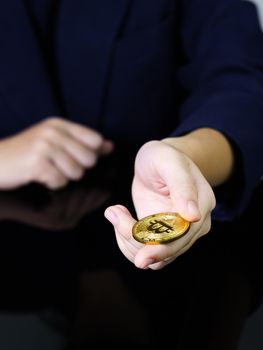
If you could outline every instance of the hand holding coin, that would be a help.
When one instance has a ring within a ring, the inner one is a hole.
[[[143,269],[149,268],[155,270],[161,269],[172,262],[178,257],[183,254],[202,236],[209,232],[211,223],[211,213],[215,204],[214,194],[209,184],[193,161],[181,152],[170,146],[158,141],[152,141],[142,147],[138,153],[135,163],[135,171],[132,186],[132,197],[137,219],[133,217],[127,208],[118,204],[107,208],[104,215],[113,225],[118,246],[127,259],[137,267]]]

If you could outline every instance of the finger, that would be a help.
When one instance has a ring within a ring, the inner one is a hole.
[[[159,245],[146,245],[138,251],[137,255],[135,256],[134,263],[136,267],[143,269],[149,268],[151,266],[156,265],[163,262],[166,259],[171,257],[172,253],[173,252],[170,244],[163,245],[161,244]]]
[[[179,213],[183,218],[192,222],[200,220],[201,216],[199,207],[198,206],[198,193],[194,178],[192,175],[192,168],[194,165],[189,163],[186,157],[181,155],[182,154],[176,155],[178,161],[173,160],[171,163],[171,171],[164,170],[163,176],[165,180],[170,193],[170,196],[173,204],[176,208]],[[194,169],[197,171],[199,169]]]
[[[121,205],[116,205],[114,206],[108,207],[105,211],[105,216],[113,225],[115,229],[116,230],[120,233],[123,238],[127,240],[133,239],[132,234],[132,226],[135,224],[136,220],[132,218],[132,217],[128,209]]]
[[[118,245],[120,249],[127,259],[134,263],[134,258],[139,250],[142,246],[142,244],[138,242],[133,238],[131,233],[133,224],[137,221],[131,217],[131,215],[128,210],[124,207],[120,205],[116,205],[110,207],[105,210],[105,217],[113,224],[116,238]]]
[[[66,176],[60,171],[59,171],[53,163],[47,160],[42,162],[41,168],[39,172],[39,176],[35,179],[34,180],[44,185],[48,188],[53,190],[58,189],[65,187],[68,182],[68,180]]]
[[[113,151],[114,147],[114,145],[111,141],[105,140],[103,142],[101,146],[101,147],[96,150],[95,150],[73,138],[69,135],[64,134],[62,140],[61,138],[61,143],[63,143],[63,146],[67,151],[69,153],[81,164],[87,168],[89,168],[94,167],[97,162],[98,158],[98,156],[104,156],[109,154]]]
[[[64,150],[62,148],[55,146],[51,155],[50,158],[55,165],[64,176],[71,180],[78,180],[83,176],[84,172],[84,168],[73,158]]]
[[[177,210],[182,217],[187,220],[191,222],[197,221],[201,218],[200,211],[198,205],[198,194],[196,189],[194,185],[192,177],[185,171],[181,169],[180,171],[180,175],[176,175],[174,179],[168,179],[168,187],[170,190],[170,194],[173,205],[177,208]]]
[[[112,153],[113,149],[114,149],[114,145],[112,141],[108,140],[104,140],[99,150],[98,149],[98,154],[103,156]]]
[[[128,210],[124,206],[120,205],[117,205],[109,207],[105,210],[105,217],[113,224],[115,232],[116,239],[119,247],[122,252],[126,257],[126,258],[132,262],[134,262],[134,258],[140,248],[141,248],[142,244],[136,241],[132,236],[132,227],[136,221],[132,217]]]
[[[96,164],[97,160],[97,156],[94,150],[92,150],[87,146],[75,139],[70,135],[66,133],[62,132],[56,132],[54,136],[48,140],[49,144],[53,145],[54,148],[63,149],[65,153],[66,152],[80,165],[86,168],[90,168],[94,166]]]
[[[133,263],[136,255],[138,251],[138,246],[137,248],[130,242],[125,241],[125,239],[115,231],[115,234],[118,246],[119,246],[119,248],[126,258]]]
[[[167,259],[164,261],[159,262],[148,266],[147,269],[155,270],[159,270],[162,269],[173,261],[175,260],[171,258],[172,259]]]
[[[75,138],[77,140],[83,143],[83,144],[96,151],[101,149],[103,147],[104,139],[102,135],[96,131],[87,127],[83,125],[66,120],[62,119],[59,119],[54,122],[58,127],[60,127],[63,132],[68,134]]]

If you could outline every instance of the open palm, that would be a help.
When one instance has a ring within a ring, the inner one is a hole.
[[[106,210],[105,215],[111,221],[114,226],[117,240],[119,247],[125,256],[138,267],[145,268],[159,269],[171,262],[177,257],[189,249],[196,240],[210,230],[211,222],[211,212],[215,205],[215,200],[213,192],[210,186],[197,167],[190,159],[181,152],[170,146],[160,141],[152,141],[144,145],[138,152],[135,162],[135,170],[132,188],[132,193],[133,201],[137,216],[137,219],[156,213],[169,211],[178,212],[183,218],[192,222],[189,232],[179,240],[164,245],[152,246],[144,245],[135,241],[132,235],[132,226],[136,221],[131,215],[127,209],[121,205],[112,206]]]

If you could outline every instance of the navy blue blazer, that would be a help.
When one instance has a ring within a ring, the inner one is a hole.
[[[228,193],[237,179],[244,178],[239,191],[240,196],[235,205],[235,213],[246,205],[263,172],[262,132],[263,128],[263,34],[260,28],[255,6],[247,1],[233,0],[62,0],[10,0],[1,2],[0,26],[0,137],[8,136],[48,116],[57,115],[80,122],[100,131],[106,136],[118,142],[138,147],[148,140],[183,134],[197,128],[208,127],[218,129],[230,139],[236,149],[237,157],[236,173],[231,182],[218,192],[218,204],[215,212],[218,218],[230,217]]]

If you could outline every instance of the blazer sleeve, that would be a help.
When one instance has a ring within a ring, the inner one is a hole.
[[[184,0],[182,4],[182,13],[180,31],[181,44],[184,57],[184,64],[178,69],[178,79],[183,90],[187,93],[180,110],[180,122],[177,129],[173,132],[173,136],[182,135],[192,130],[203,127],[213,128],[223,133],[232,143],[235,154],[235,168],[233,176],[227,183],[214,189],[218,203],[213,213],[214,220],[230,220],[243,213],[249,202],[254,190],[260,182],[263,171],[263,33],[260,26],[256,7],[250,2],[242,0]]]

